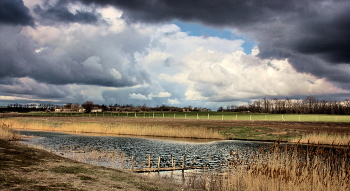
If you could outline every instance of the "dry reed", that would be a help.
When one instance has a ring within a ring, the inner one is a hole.
[[[302,148],[298,146],[289,146],[281,147],[278,145],[268,150],[261,150],[252,155],[252,153],[236,153],[229,161],[229,167],[224,173],[215,173],[205,174],[202,178],[192,182],[188,187],[212,191],[218,190],[227,191],[260,190],[273,191],[282,190],[286,191],[305,190],[309,190],[326,191],[330,190],[345,191],[350,189],[350,153],[348,149],[324,148],[312,146],[308,148]]]
[[[334,134],[318,133],[314,133],[312,134],[307,134],[298,139],[299,138],[297,138],[291,141],[293,142],[308,143],[315,144],[319,144],[338,145],[350,145],[350,135],[346,134],[340,135],[342,134]]]
[[[0,121],[0,139],[9,141],[16,140],[21,140],[21,135],[20,135],[14,131],[13,130],[13,123],[10,122]]]
[[[83,133],[97,133],[106,134],[125,135],[148,136],[172,137],[181,138],[189,138],[212,139],[223,139],[219,132],[214,130],[203,127],[189,127],[184,125],[180,126],[173,127],[164,125],[147,125],[140,123],[117,124],[109,123],[72,123],[64,122],[57,124],[49,123],[41,121],[21,121],[13,119],[6,119],[15,125],[15,129],[26,130],[56,131],[64,132]]]

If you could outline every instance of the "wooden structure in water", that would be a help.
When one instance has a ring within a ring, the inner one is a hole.
[[[151,155],[148,155],[148,166],[145,168],[134,168],[134,157],[132,157],[132,166],[131,170],[134,172],[138,173],[151,172],[172,171],[183,170],[199,169],[203,169],[203,167],[186,166],[186,155],[183,155],[182,158],[182,164],[180,167],[176,167],[175,164],[174,158],[175,157],[171,156],[171,167],[161,167],[161,158],[159,155],[158,160],[157,167],[152,167],[151,164]]]

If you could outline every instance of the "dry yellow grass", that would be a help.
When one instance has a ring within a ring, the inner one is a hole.
[[[230,161],[229,169],[222,173],[216,173],[208,174],[191,183],[190,187],[213,191],[217,190],[228,191],[260,190],[271,191],[287,191],[306,190],[329,191],[333,190],[342,191],[348,191],[350,188],[350,167],[349,160],[350,154],[347,149],[327,149],[316,147],[310,147],[306,150],[293,146],[285,147],[282,149],[278,145],[267,152],[261,150],[259,154],[251,155],[247,154],[246,157],[242,157],[243,153],[233,155]]]
[[[173,127],[168,126],[160,124],[161,125],[155,125],[136,123],[132,124],[128,123],[129,124],[97,123],[71,123],[67,122],[57,123],[52,123],[32,120],[22,121],[14,119],[7,119],[5,120],[14,124],[14,129],[25,130],[55,131],[65,132],[80,133],[97,133],[106,134],[125,135],[148,136],[174,137],[183,138],[189,138],[212,139],[223,139],[219,132],[214,130],[203,127],[189,127],[184,125]]]
[[[297,138],[291,141],[292,142],[308,143],[315,144],[319,144],[338,145],[350,145],[350,135],[346,134],[332,134],[318,133],[314,133],[312,134],[307,134],[297,139]]]
[[[21,136],[17,133],[13,131],[13,123],[10,122],[0,121],[0,139],[9,141],[16,140],[20,140],[21,138]]]

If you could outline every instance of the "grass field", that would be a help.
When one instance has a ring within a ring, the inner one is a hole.
[[[81,113],[67,112],[57,113],[51,112],[53,113],[32,113],[30,114],[41,116],[74,116],[97,117],[122,117],[145,118],[161,118],[184,119],[199,119],[222,120],[228,120],[261,121],[292,121],[325,122],[350,122],[350,115],[336,115],[314,114],[272,114],[250,113],[228,112],[154,112],[118,113],[109,112],[99,113]]]

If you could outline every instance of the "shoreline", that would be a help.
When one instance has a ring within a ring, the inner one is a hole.
[[[181,186],[172,183],[165,180],[158,181],[125,171],[79,162],[71,159],[65,158],[50,152],[40,149],[33,148],[16,142],[0,140],[0,158],[1,162],[0,171],[0,190],[7,190],[15,189],[20,190],[105,190],[117,190],[152,191],[157,190],[161,191],[172,190],[182,190]]]

